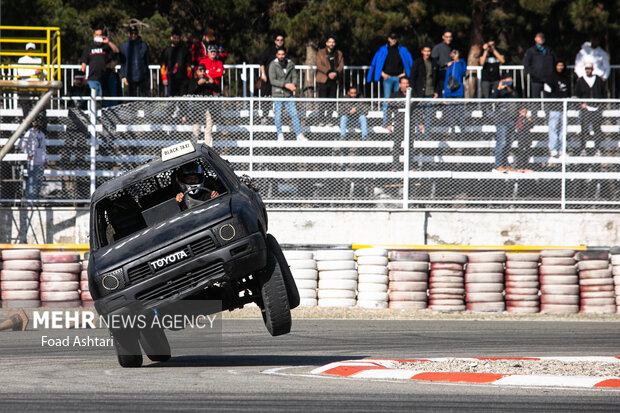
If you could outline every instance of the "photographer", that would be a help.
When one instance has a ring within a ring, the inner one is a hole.
[[[107,38],[102,29],[98,28],[93,31],[93,42],[85,48],[80,59],[82,72],[86,71],[88,65],[88,84],[90,88],[97,90],[97,96],[103,96],[102,82],[106,67],[111,58],[112,53],[119,53],[118,47]]]
[[[480,65],[482,65],[482,77],[481,81],[482,97],[487,98],[491,95],[492,91],[497,88],[500,80],[500,65],[505,63],[505,58],[503,54],[495,48],[495,41],[491,40],[482,45],[483,52],[480,58]]]

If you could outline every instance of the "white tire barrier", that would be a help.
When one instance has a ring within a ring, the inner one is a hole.
[[[399,291],[406,292],[422,292],[426,293],[428,285],[426,282],[405,282],[397,281],[399,282],[394,281],[389,284],[389,288],[391,292],[395,292]]]
[[[467,273],[464,278],[465,282],[470,283],[500,283],[504,281],[504,275],[501,273]]]
[[[317,293],[316,289],[300,289],[299,287],[298,291],[301,299],[302,298],[315,298],[317,297]]]
[[[388,308],[392,309],[411,310],[419,310],[427,308],[427,301],[408,301],[410,300],[396,301],[390,300],[388,303]]]
[[[504,263],[506,260],[506,256],[505,252],[501,251],[495,252],[476,252],[467,254],[468,259],[468,263]]]
[[[360,301],[378,301],[387,302],[389,298],[389,296],[387,292],[370,291],[359,291],[357,297],[359,302]]]
[[[355,261],[351,260],[340,260],[336,261],[317,261],[317,269],[320,271],[347,270],[355,270]]]
[[[504,270],[504,263],[491,262],[489,263],[468,263],[466,267],[466,274],[479,273],[498,273],[503,274]]]
[[[428,273],[419,271],[390,271],[388,274],[389,281],[421,281],[426,282],[428,279]]]
[[[382,256],[387,257],[389,252],[385,249],[381,248],[363,248],[355,250],[355,254],[357,257],[368,256]]]
[[[580,301],[579,295],[555,294],[541,294],[540,300],[542,304],[549,304],[570,305],[578,305]]]
[[[2,261],[16,260],[31,260],[40,261],[40,250],[36,249],[7,249],[1,251]]]
[[[538,262],[540,258],[540,254],[536,253],[529,253],[507,252],[506,255],[507,261],[519,261]]]
[[[358,270],[358,274],[374,274],[383,275],[387,276],[388,272],[388,270],[387,266],[371,265],[358,265],[357,272]]]
[[[428,272],[429,268],[429,262],[409,261],[398,261],[394,262],[388,262],[388,269],[391,271],[407,271],[424,272]]]
[[[568,266],[573,265],[577,262],[576,261],[573,257],[542,257],[541,261],[542,265],[549,266],[553,265]]]
[[[429,262],[429,254],[424,251],[389,251],[389,258],[391,262],[405,261],[410,262]]]
[[[508,269],[535,269],[537,270],[539,265],[538,262],[522,261],[507,261],[505,265],[507,270]]]
[[[446,252],[440,251],[442,252],[429,252],[429,261],[432,263],[448,263],[465,264],[467,261],[467,255],[465,254],[453,252]]]
[[[387,283],[358,283],[357,290],[360,292],[386,292],[388,291],[388,287]]]
[[[504,281],[505,289],[505,294],[504,298],[505,306],[505,310],[510,313],[523,314],[532,314],[540,312],[539,287],[539,268],[540,254],[536,253],[508,253],[507,257]]]
[[[411,301],[422,302],[426,303],[428,298],[426,291],[417,291],[419,292],[411,291],[390,291],[389,296],[389,302],[398,301]]]
[[[75,252],[40,252],[40,259],[42,263],[76,263],[80,262],[80,257],[79,253]]]
[[[298,289],[316,289],[317,287],[317,281],[315,280],[311,280],[302,279],[298,280],[295,280],[295,284],[296,284]]]
[[[361,308],[380,309],[387,309],[388,307],[388,302],[386,301],[374,301],[360,300],[358,299],[356,305]]]
[[[294,279],[297,280],[316,280],[318,277],[318,271],[313,269],[295,269],[291,268],[291,272]]]
[[[88,272],[84,270],[80,272],[80,280],[83,281],[87,281],[88,279]]]
[[[388,258],[384,256],[362,256],[357,259],[358,268],[363,265],[368,265],[381,266],[386,267],[388,264]]]
[[[41,269],[41,262],[38,260],[19,260],[5,260],[2,264],[3,270],[22,271],[32,271],[39,272]]]
[[[88,281],[80,281],[80,290],[83,291],[89,291],[89,285]]]
[[[490,292],[502,293],[504,289],[504,283],[465,283],[465,289],[466,293]]]
[[[515,276],[524,275],[531,275],[538,276],[539,274],[539,270],[537,266],[536,268],[526,269],[521,268],[519,269],[510,268],[506,268],[505,273],[507,276],[510,275],[517,275]]]
[[[433,270],[450,270],[463,272],[463,265],[458,263],[437,262],[435,263],[431,263],[430,265],[430,269]]]
[[[579,309],[579,305],[571,305],[549,304],[540,304],[541,313],[553,314],[572,313],[578,313],[580,308]]]
[[[321,271],[318,273],[319,277],[319,280],[352,280],[357,281],[358,277],[358,274],[356,270],[336,270],[332,271]]]
[[[295,250],[283,250],[283,253],[287,261],[292,260],[314,260],[314,253],[311,251]]]
[[[609,261],[603,260],[592,260],[590,261],[582,261],[578,262],[577,266],[579,271],[590,270],[599,270],[608,269],[609,265]]]
[[[387,286],[389,280],[387,275],[373,274],[368,274],[360,273],[358,277],[358,284],[369,283],[375,283],[384,284]]]
[[[42,291],[40,295],[41,297],[41,301],[75,301],[80,300],[80,295],[77,291],[53,292],[44,292]]]
[[[89,290],[83,290],[80,295],[80,297],[83,302],[86,301],[93,301],[93,298]]]
[[[543,250],[540,254],[541,258],[544,257],[574,257],[575,253],[575,251],[574,250],[564,249],[553,249],[549,250]]]
[[[40,292],[64,292],[77,291],[79,288],[79,281],[65,281],[63,282],[41,282],[40,287]]]
[[[429,254],[422,251],[390,251],[390,261],[388,265],[389,271],[388,277],[389,281],[388,287],[389,291],[388,299],[388,308],[407,310],[417,310],[427,308],[428,302],[427,294],[429,275]]]
[[[42,263],[41,266],[42,271],[47,272],[66,272],[75,273],[79,274],[82,270],[82,267],[80,263]]]
[[[0,273],[0,281],[39,281],[39,273],[36,271],[24,271],[6,270],[2,270]]]
[[[316,307],[318,303],[317,299],[315,298],[300,298],[300,306],[303,307]]]
[[[317,261],[354,261],[354,250],[317,250],[314,255],[314,259]]]
[[[356,296],[355,291],[351,290],[343,289],[333,289],[331,290],[327,289],[323,289],[318,291],[318,299],[355,299]]]
[[[305,269],[316,270],[317,266],[316,261],[311,259],[297,259],[299,260],[291,259],[292,260],[287,259],[287,262],[289,266],[289,268],[294,269]]]
[[[318,302],[318,306],[321,307],[336,307],[340,308],[345,307],[351,307],[355,306],[357,300],[353,299],[342,299],[338,298],[336,299],[319,299]]]
[[[0,290],[5,291],[26,291],[30,290],[34,291],[39,289],[39,281],[0,281]]]
[[[5,300],[39,300],[40,294],[37,287],[37,290],[1,290],[0,297],[4,303]]]
[[[503,300],[502,301],[486,302],[467,302],[466,307],[467,311],[478,312],[501,312],[505,310],[505,304]]]
[[[78,273],[67,273],[45,272],[41,272],[40,277],[40,282],[59,282],[78,281],[79,277]]]

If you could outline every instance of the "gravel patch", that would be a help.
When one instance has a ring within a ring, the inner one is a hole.
[[[566,362],[553,360],[468,360],[449,359],[445,361],[415,362],[403,362],[395,365],[396,368],[409,370],[433,372],[462,372],[525,375],[552,375],[567,376],[620,377],[620,363],[590,362],[584,361]]]

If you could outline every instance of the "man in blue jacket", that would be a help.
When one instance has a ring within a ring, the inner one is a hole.
[[[388,38],[388,43],[379,48],[374,57],[367,77],[367,82],[378,81],[383,80],[383,98],[389,98],[393,92],[398,90],[399,79],[405,76],[409,77],[413,59],[408,49],[398,43],[399,36],[395,33],[391,33]],[[387,107],[387,102],[383,103],[383,127],[386,123]]]
[[[150,85],[149,78],[150,74],[148,66],[150,59],[149,50],[147,44],[142,41],[137,28],[132,26],[128,31],[129,39],[120,45],[121,63],[121,68],[120,73],[123,84],[128,87],[128,96],[150,96]]]

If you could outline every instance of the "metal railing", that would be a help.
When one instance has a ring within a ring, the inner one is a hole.
[[[256,179],[265,202],[273,208],[341,208],[440,209],[444,208],[533,209],[561,210],[598,208],[620,210],[620,102],[613,100],[584,101],[568,100],[395,99],[390,100],[223,98],[115,98],[117,105],[98,109],[99,101],[112,99],[91,98],[61,98],[59,106],[67,105],[67,109],[47,110],[47,157],[44,185],[36,195],[29,195],[23,179],[27,155],[16,148],[0,164],[0,203],[87,203],[93,191],[102,183],[159,156],[161,148],[189,139],[195,142],[210,142],[239,174],[244,173]],[[19,108],[1,111],[0,146],[24,115]]]
[[[61,50],[60,29],[56,27],[14,26],[0,26],[0,32],[16,33],[16,35],[11,35],[7,36],[3,33],[0,37],[0,56],[15,57],[19,57],[28,56],[41,58],[41,64],[29,63],[25,65],[21,65],[12,62],[8,63],[3,59],[0,65],[0,78],[13,80],[19,78],[19,69],[39,69],[43,72],[36,80],[58,81],[62,81],[62,72],[60,62]],[[26,51],[24,48],[27,43],[33,43],[40,46],[39,51]],[[22,45],[20,49],[11,48],[7,49],[5,44],[14,45]]]

